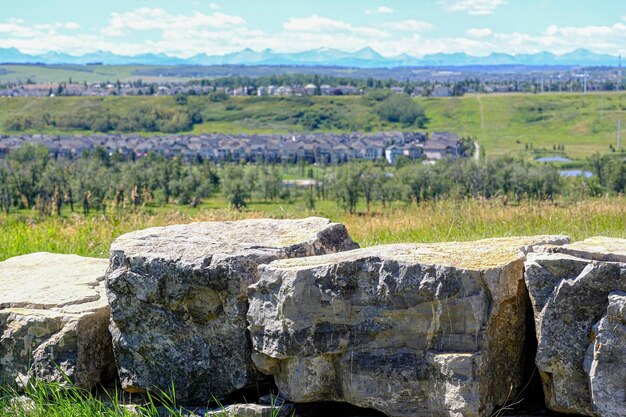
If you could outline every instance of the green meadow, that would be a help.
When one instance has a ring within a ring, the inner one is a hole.
[[[609,145],[617,146],[617,118],[626,116],[626,94],[621,93],[565,94],[552,93],[540,95],[523,94],[489,95],[475,95],[458,98],[436,99],[425,99],[421,100],[431,121],[428,126],[430,130],[447,130],[477,138],[479,143],[484,147],[488,155],[495,156],[509,153],[520,154],[529,154],[525,145],[531,145],[536,150],[547,149],[543,154],[552,154],[553,145],[563,145],[565,155],[575,159],[580,159],[596,152],[603,153],[609,151]]]
[[[470,95],[459,98],[415,98],[416,102],[423,107],[429,120],[426,126],[427,131],[449,131],[476,139],[487,157],[508,154],[522,155],[530,160],[538,156],[559,154],[575,159],[582,159],[596,152],[610,152],[610,145],[616,146],[617,119],[626,115],[626,93],[557,94],[538,95],[523,94],[491,95]],[[308,97],[274,98],[246,97],[232,98],[225,102],[213,102],[206,97],[189,97],[189,106],[202,114],[203,122],[195,125],[189,133],[288,133],[308,130],[303,121],[310,115],[323,118],[316,131],[322,132],[373,131],[386,130],[415,130],[415,128],[383,121],[375,114],[372,102],[362,97]],[[7,122],[15,118],[37,115],[70,116],[89,111],[124,113],[134,108],[173,108],[176,104],[174,97],[57,97],[53,98],[0,98],[0,133],[13,133],[6,128]],[[52,128],[28,133],[62,133]],[[74,131],[70,133],[90,133],[85,131]],[[555,153],[554,147],[563,148]]]
[[[50,65],[46,66],[40,65],[19,65],[0,65],[0,83],[15,82],[25,82],[29,80],[36,83],[57,83],[66,82],[70,79],[74,82],[101,83],[106,82],[142,80],[146,82],[171,80],[157,77],[138,76],[134,73],[138,70],[148,68],[158,68],[160,67],[150,67],[130,65],[113,66],[109,65]],[[181,78],[171,78],[172,81],[184,81],[187,79]]]

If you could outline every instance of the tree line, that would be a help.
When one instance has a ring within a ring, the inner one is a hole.
[[[4,125],[5,129],[11,131],[39,130],[52,129],[66,131],[73,131],[80,130],[106,133],[111,131],[129,133],[141,131],[146,132],[176,133],[191,130],[195,124],[202,123],[203,119],[200,109],[176,101],[173,105],[165,106],[151,105],[144,103],[136,103],[136,105],[122,108],[81,108],[77,112],[67,113],[50,113],[46,112],[26,115],[17,115],[7,120]]]
[[[554,167],[529,163],[520,159],[504,157],[478,162],[472,160],[440,161],[434,164],[427,164],[402,158],[392,167],[381,161],[357,161],[338,166],[235,164],[220,166],[201,161],[187,163],[178,158],[169,159],[153,154],[132,161],[117,154],[110,155],[103,149],[87,152],[76,160],[54,159],[45,147],[38,145],[26,145],[10,153],[6,159],[0,161],[0,209],[5,212],[28,209],[36,210],[45,215],[60,215],[67,210],[87,215],[94,211],[129,210],[175,204],[196,207],[206,198],[218,196],[226,200],[233,209],[242,209],[253,200],[290,203],[301,202],[312,210],[319,201],[333,201],[350,213],[361,207],[369,211],[373,205],[411,204],[440,199],[489,198],[499,197],[512,202],[524,200],[549,200],[559,196],[582,198],[626,193],[626,161],[610,155],[594,155],[588,159],[587,166],[595,175],[591,178],[563,179]],[[299,170],[298,176],[309,179],[302,184],[284,181],[287,171]]]
[[[131,133],[139,132],[172,133],[188,132],[202,122],[227,121],[248,118],[263,118],[272,121],[287,123],[308,131],[323,129],[332,130],[353,130],[364,126],[353,126],[354,121],[348,109],[338,103],[317,103],[310,97],[291,97],[287,100],[293,105],[281,113],[274,110],[271,104],[276,102],[276,98],[250,98],[250,102],[261,101],[267,104],[267,109],[257,116],[251,115],[226,93],[218,91],[191,101],[187,95],[179,95],[156,102],[129,99],[125,101],[125,105],[113,106],[104,105],[99,100],[93,100],[100,105],[83,107],[73,112],[47,111],[14,115],[4,122],[4,129],[15,132],[32,130],[41,131],[48,129],[64,131],[86,131],[106,133],[112,132]],[[372,115],[367,120],[368,125],[376,118],[383,122],[395,124],[399,127],[411,127],[424,128],[427,121],[423,108],[414,100],[405,94],[393,94],[389,91],[380,90],[363,97],[361,102]]]

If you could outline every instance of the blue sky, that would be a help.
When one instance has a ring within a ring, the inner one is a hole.
[[[260,50],[267,48],[282,52],[293,52],[319,48],[334,48],[352,51],[368,46],[388,57],[405,53],[418,56],[440,52],[464,52],[475,55],[485,55],[493,52],[528,53],[547,51],[562,54],[581,47],[595,52],[626,55],[626,0],[324,0],[99,0],[2,0],[0,11],[0,47],[16,47],[24,52],[40,54],[52,51],[79,54],[100,50],[129,55],[152,52],[187,57],[198,53],[223,54],[249,48]]]

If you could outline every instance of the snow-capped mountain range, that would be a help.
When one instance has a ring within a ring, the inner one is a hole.
[[[268,49],[261,51],[247,49],[223,55],[200,54],[186,58],[182,58],[163,54],[145,54],[133,56],[125,56],[103,51],[99,51],[78,56],[55,52],[38,55],[25,54],[15,48],[0,48],[0,63],[81,64],[89,64],[98,63],[110,65],[285,65],[320,66],[335,66],[365,68],[392,67],[421,67],[490,66],[504,65],[527,66],[617,66],[618,56],[598,54],[585,49],[580,49],[561,55],[546,52],[514,55],[496,52],[486,56],[474,56],[463,53],[440,53],[417,57],[406,54],[387,58],[371,48],[364,48],[354,52],[348,52],[330,48],[325,48],[293,53],[280,53]]]

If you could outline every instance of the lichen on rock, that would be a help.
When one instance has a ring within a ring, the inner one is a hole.
[[[607,364],[615,363],[614,352],[624,352],[624,339],[619,337],[619,331],[614,336],[606,326],[609,320],[620,320],[612,305],[617,304],[618,298],[610,302],[613,292],[626,291],[626,263],[620,261],[626,252],[626,240],[596,237],[561,247],[546,247],[545,253],[531,254],[526,261],[525,281],[528,287],[533,308],[538,347],[535,361],[542,379],[547,406],[554,411],[596,416],[622,415],[615,408],[607,414],[606,392],[613,390],[603,384],[614,384],[604,376],[623,367],[623,362],[612,371],[606,369]],[[614,397],[623,402],[626,383],[617,382],[622,388],[622,392],[611,392]],[[612,340],[611,344],[604,346],[601,341],[603,337]]]
[[[606,313],[593,329],[593,341],[586,353],[584,364],[585,370],[589,376],[589,380],[592,402],[594,406],[594,411],[599,417],[622,416],[626,415],[626,368],[625,364],[626,356],[626,292],[612,292],[608,298],[608,305]]]
[[[46,253],[37,253],[12,258],[0,263],[0,382],[22,388],[33,378],[51,382],[67,383],[67,378],[80,387],[89,388],[114,375],[114,363],[110,336],[108,329],[110,314],[104,287],[104,275],[108,264],[107,260]]]
[[[273,375],[283,396],[293,402],[342,401],[362,407],[377,409],[390,416],[405,417],[420,415],[469,417],[489,415],[494,405],[503,403],[521,384],[525,327],[526,291],[523,279],[523,260],[536,245],[566,243],[568,238],[561,236],[540,237],[492,239],[462,243],[388,245],[302,259],[276,261],[260,267],[261,279],[249,289],[250,306],[248,316],[254,351],[253,360],[262,371]]]
[[[255,382],[259,375],[251,360],[251,347],[246,328],[247,288],[258,280],[257,266],[279,259],[316,255],[357,248],[344,226],[320,217],[300,220],[249,220],[230,222],[210,222],[154,228],[127,234],[115,240],[111,248],[111,261],[107,276],[108,297],[112,310],[111,330],[120,379],[123,387],[128,391],[163,390],[174,384],[178,401],[204,404],[213,397],[221,397]]]

